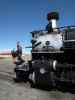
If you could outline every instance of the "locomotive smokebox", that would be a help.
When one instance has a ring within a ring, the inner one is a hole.
[[[57,28],[56,30],[57,26],[57,20],[59,20],[59,16],[58,12],[49,12],[47,15],[47,19],[51,25],[53,30],[53,31],[57,31]]]

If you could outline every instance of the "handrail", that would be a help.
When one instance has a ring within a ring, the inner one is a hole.
[[[54,28],[52,29],[61,29],[66,28],[67,29],[74,28],[75,26],[75,25],[68,25],[70,26],[66,26]],[[45,31],[48,31],[45,29],[41,29],[43,30],[36,30],[29,33],[37,33]]]

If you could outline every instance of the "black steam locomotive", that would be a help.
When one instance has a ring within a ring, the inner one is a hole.
[[[48,25],[47,25],[45,30],[43,30],[35,31],[31,32],[32,36],[32,41],[31,39],[32,47],[31,45],[32,49],[31,52],[32,56],[32,60],[27,63],[24,62],[21,67],[17,67],[19,66],[18,64],[16,69],[15,67],[16,77],[17,78],[18,76],[18,80],[21,76],[25,81],[27,80],[31,80],[31,86],[34,86],[39,88],[48,89],[56,88],[61,89],[69,89],[74,90],[75,84],[75,26],[71,26],[57,27],[57,21],[59,18],[59,14],[56,12],[50,12],[52,13],[48,13],[47,18],[48,22],[49,21]],[[27,74],[27,78],[26,76]]]

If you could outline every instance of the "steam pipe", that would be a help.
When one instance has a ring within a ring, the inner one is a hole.
[[[75,71],[75,64],[71,64],[65,63],[61,64],[63,63],[59,63],[55,60],[50,62],[50,66],[52,66],[52,70],[57,71],[59,69],[70,71],[69,70]]]

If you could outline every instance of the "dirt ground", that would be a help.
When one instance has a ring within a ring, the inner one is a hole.
[[[13,81],[13,77],[15,77],[15,73],[13,72],[13,68],[16,67],[12,64],[12,60],[0,60],[0,100],[75,100],[75,94],[67,93],[69,92],[63,93],[59,91],[45,91],[37,89],[30,88],[30,87],[29,83],[16,83]]]

